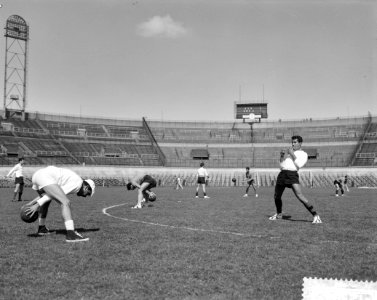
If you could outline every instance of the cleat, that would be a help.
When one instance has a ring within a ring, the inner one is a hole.
[[[195,196],[195,198],[200,198],[197,196]]]
[[[49,229],[45,226],[39,226],[38,230],[37,235],[41,236],[50,234],[50,233]]]
[[[66,241],[67,242],[79,242],[88,241],[89,239],[90,238],[85,238],[76,231],[72,230],[67,230]]]
[[[312,221],[313,224],[318,224],[322,223],[321,219],[320,219],[319,215],[315,215],[313,219],[313,223]]]
[[[248,197],[248,194],[244,194],[243,197]]]
[[[258,194],[255,194],[255,197],[258,197]]]
[[[283,217],[281,213],[279,214],[277,213],[272,216],[270,218],[269,216],[269,220],[276,220],[284,218]]]
[[[142,207],[142,205],[136,204],[136,205],[131,208],[133,209],[141,209]]]
[[[204,199],[209,199],[211,197],[207,196],[204,196]]]
[[[336,194],[335,193],[335,197],[338,197],[340,195]]]

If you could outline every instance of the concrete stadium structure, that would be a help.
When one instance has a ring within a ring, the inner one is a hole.
[[[61,165],[78,169],[80,174],[98,178],[98,183],[122,185],[127,172],[147,171],[156,175],[162,185],[170,184],[175,174],[186,178],[186,184],[192,184],[194,180],[193,175],[200,162],[204,161],[207,167],[212,170],[211,183],[217,186],[227,186],[232,184],[230,179],[237,178],[237,184],[243,184],[243,173],[246,166],[252,167],[257,174],[259,185],[272,185],[278,170],[278,160],[280,150],[289,146],[292,135],[301,135],[304,139],[303,147],[309,154],[310,158],[306,167],[302,171],[302,179],[306,184],[319,186],[331,184],[333,176],[355,175],[354,184],[358,186],[364,185],[377,186],[376,176],[377,156],[377,117],[371,116],[317,120],[308,119],[302,120],[272,121],[250,124],[238,120],[234,122],[161,121],[141,119],[135,120],[71,116],[31,112],[27,112],[24,120],[16,117],[8,118],[0,118],[0,157],[1,175],[22,156],[25,160],[30,171],[45,165]],[[365,180],[360,180],[363,175]],[[369,183],[366,178],[371,178]]]

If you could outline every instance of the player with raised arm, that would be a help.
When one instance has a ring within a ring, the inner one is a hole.
[[[248,193],[251,185],[252,189],[253,188],[255,195],[255,197],[258,197],[257,191],[255,186],[254,183],[254,179],[251,173],[250,172],[250,168],[248,167],[246,167],[246,173],[245,173],[247,185],[246,191],[243,197],[248,197]]]
[[[298,172],[306,163],[308,159],[307,153],[302,150],[301,147],[303,140],[301,136],[296,135],[291,138],[292,142],[292,146],[286,150],[282,150],[280,154],[280,167],[281,171],[278,175],[275,189],[274,198],[276,209],[276,213],[268,219],[275,220],[282,219],[282,196],[285,188],[291,188],[297,198],[313,216],[313,224],[322,223],[322,222],[319,216],[312,206],[303,194],[301,190],[301,186],[299,182],[299,176]]]
[[[6,176],[6,177],[10,178],[14,176],[15,178],[15,187],[12,201],[16,201],[17,196],[18,194],[18,201],[22,201],[22,197],[24,185],[23,168],[24,163],[24,158],[19,158],[18,160],[19,162],[10,170]]]

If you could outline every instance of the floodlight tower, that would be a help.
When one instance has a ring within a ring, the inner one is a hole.
[[[29,35],[29,27],[23,18],[17,15],[12,15],[6,20],[5,35],[6,39],[4,87],[4,118],[6,119],[15,116],[25,120],[26,97],[27,61],[27,55]]]

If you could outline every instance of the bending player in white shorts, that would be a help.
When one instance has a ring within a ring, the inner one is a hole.
[[[39,196],[27,204],[28,205],[27,214],[31,215],[37,212],[39,213],[39,222],[38,235],[44,235],[49,233],[49,232],[45,225],[48,209],[52,199],[56,201],[61,205],[62,215],[67,232],[66,241],[69,242],[77,242],[90,240],[89,238],[85,238],[75,231],[70,206],[70,201],[67,195],[70,194],[75,194],[82,197],[93,196],[95,189],[95,185],[92,179],[88,179],[84,180],[77,174],[71,170],[63,168],[59,168],[54,166],[49,166],[35,172],[32,177],[32,188],[38,192]]]

